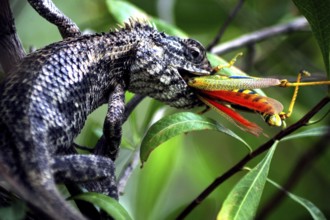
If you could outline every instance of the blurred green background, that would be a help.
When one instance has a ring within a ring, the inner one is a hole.
[[[201,131],[179,136],[170,140],[154,151],[142,170],[137,166],[133,173],[120,200],[135,220],[158,219],[172,219],[218,176],[222,174],[248,153],[241,143],[221,133],[210,131]],[[305,69],[319,76],[325,76],[320,50],[310,31],[304,31],[272,38],[255,45],[255,55],[248,73],[255,76],[273,76],[294,79],[300,69]],[[131,2],[152,16],[160,18],[175,25],[205,45],[211,42],[221,25],[235,5],[237,1],[221,0],[143,0],[132,0]],[[291,1],[283,0],[270,1],[252,0],[246,2],[223,36],[222,42],[228,41],[242,35],[266,27],[287,22],[298,16],[299,12]],[[165,114],[170,114],[179,110],[163,106],[159,103],[148,98],[141,103],[124,126],[122,150],[118,161],[118,175],[125,163],[130,160],[134,149],[138,148],[146,127]],[[15,15],[18,33],[27,51],[33,48],[38,48],[61,39],[57,29],[44,20],[24,1],[11,1]],[[329,149],[306,170],[299,182],[291,192],[311,201],[330,218],[330,176],[328,171],[330,155]],[[63,1],[55,0],[55,4],[83,30],[106,32],[116,24],[108,9],[106,2],[102,0],[77,0]],[[320,138],[314,137],[280,143],[272,162],[269,177],[280,184],[284,182],[302,154],[317,143]],[[187,219],[215,219],[224,199],[234,185],[245,173],[238,173],[223,184],[190,214]],[[286,121],[290,125],[300,118],[326,94],[326,87],[301,88],[293,116]],[[90,117],[83,132],[76,142],[92,146],[100,133],[106,108],[102,107]],[[308,212],[299,205],[288,198],[280,205],[267,219],[310,219]],[[258,138],[241,131],[213,112],[208,112],[207,116],[215,118],[238,134],[254,148],[270,139],[262,136]],[[264,91],[287,106],[291,100],[292,89],[271,88]],[[258,114],[248,115],[248,117],[264,128],[269,137],[279,132],[281,128],[269,128]],[[263,204],[278,190],[267,184],[259,209],[263,209]],[[247,52],[245,48],[221,56],[229,61],[239,51]],[[244,68],[244,56],[237,61],[236,66]],[[251,168],[259,161],[260,157],[248,164]],[[326,111],[321,111],[316,118],[320,118]],[[316,125],[327,124],[326,120]]]

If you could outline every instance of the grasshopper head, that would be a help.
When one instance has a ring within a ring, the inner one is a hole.
[[[264,119],[267,124],[271,126],[281,127],[283,125],[282,121],[283,123],[283,120],[279,114],[273,114],[271,115],[264,115]]]

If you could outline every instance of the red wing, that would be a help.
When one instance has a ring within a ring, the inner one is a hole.
[[[262,132],[262,128],[261,128],[257,125],[254,123],[249,121],[236,112],[232,109],[213,100],[204,97],[200,97],[201,100],[207,105],[214,109],[223,116],[243,130],[248,132],[256,136],[259,136]]]
[[[207,95],[208,96],[219,100],[220,101],[224,101],[230,103],[228,104],[233,104],[248,108],[248,109],[256,111],[262,113],[271,114],[269,115],[276,114],[282,112],[283,108],[282,104],[276,100],[268,97],[262,96],[258,94],[249,94],[240,92],[228,91],[224,90],[214,91],[209,91],[201,90],[202,93]]]

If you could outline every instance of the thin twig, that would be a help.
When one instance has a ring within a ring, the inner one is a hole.
[[[140,154],[139,153],[139,149],[137,149],[133,154],[130,160],[125,165],[123,169],[118,178],[118,191],[120,195],[123,195],[128,181],[132,173],[139,163],[139,158]]]
[[[139,162],[139,150],[136,150],[130,160],[124,167],[121,172],[118,178],[118,191],[121,196],[123,194],[129,178],[134,170],[137,166]],[[124,121],[126,121],[129,116],[137,105],[145,98],[145,96],[137,94],[125,105]]]
[[[125,108],[124,119],[123,121],[125,122],[129,116],[135,108],[145,97],[145,96],[137,94],[126,104]]]
[[[206,47],[207,51],[211,51],[212,48],[217,44],[218,44],[225,31],[229,25],[233,20],[236,15],[241,8],[244,2],[244,0],[239,0],[237,4],[231,12],[225,21],[220,28],[216,36],[210,44]]]
[[[311,167],[311,166],[325,151],[329,147],[328,144],[330,142],[329,138],[330,136],[330,132],[329,134],[324,135],[322,139],[315,144],[307,151],[302,155],[288,176],[288,178],[283,185],[283,187],[286,191],[290,191],[297,183],[301,177],[305,174],[307,169]],[[256,219],[267,219],[268,215],[278,207],[281,202],[286,196],[285,191],[279,190],[263,207]]]
[[[238,172],[250,161],[257,156],[269,149],[273,145],[276,140],[281,140],[281,139],[295,131],[301,127],[306,125],[311,118],[330,102],[330,97],[325,97],[315,106],[302,118],[294,124],[281,131],[271,139],[243,158],[230,169],[222,175],[215,179],[205,190],[186,207],[180,214],[176,219],[183,219],[197,206],[211,193],[221,184],[232,176]]]
[[[220,55],[248,45],[249,45],[280,35],[291,33],[293,32],[306,30],[309,25],[306,19],[302,17],[300,17],[286,24],[282,24],[262,29],[258,31],[247,34],[230,41],[221,44],[221,45],[214,47],[211,51],[211,53],[214,53]]]
[[[241,69],[245,71],[246,72],[250,72],[253,67],[254,58],[256,54],[255,45],[256,44],[249,44],[251,45],[247,45],[246,51],[246,55],[244,57],[244,65]]]

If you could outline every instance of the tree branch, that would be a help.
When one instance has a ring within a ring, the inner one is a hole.
[[[214,53],[220,55],[248,45],[254,44],[256,43],[267,39],[273,37],[280,35],[292,33],[293,32],[306,30],[309,25],[306,19],[302,17],[300,17],[286,24],[282,24],[262,29],[258,31],[247,34],[230,41],[223,43],[218,46],[214,47],[211,51],[211,53]]]
[[[214,46],[219,42],[225,31],[233,19],[241,8],[244,2],[244,0],[239,0],[237,4],[233,10],[231,12],[223,24],[220,28],[217,34],[211,43],[207,46],[206,50],[209,51],[211,51]]]
[[[128,162],[124,167],[119,175],[118,180],[118,191],[121,196],[123,194],[129,178],[139,162],[139,150],[136,150],[133,154]],[[124,123],[135,108],[145,97],[145,96],[137,94],[126,104],[125,108],[124,121]]]
[[[0,3],[0,63],[5,73],[8,74],[10,70],[16,66],[25,55],[25,52],[22,45],[20,40],[16,32],[16,26],[15,28],[14,18],[10,8],[9,1],[7,0],[1,0]]]
[[[294,124],[281,131],[271,139],[243,158],[230,169],[221,176],[218,177],[196,198],[181,212],[177,219],[183,219],[198,205],[211,193],[221,184],[232,176],[238,172],[251,160],[267,150],[270,149],[276,140],[280,140],[286,136],[292,133],[301,127],[306,125],[311,118],[330,102],[330,97],[326,96],[315,106],[302,118]]]
[[[125,122],[129,116],[135,108],[145,97],[145,96],[137,94],[126,104],[125,108],[124,119],[123,121]]]

